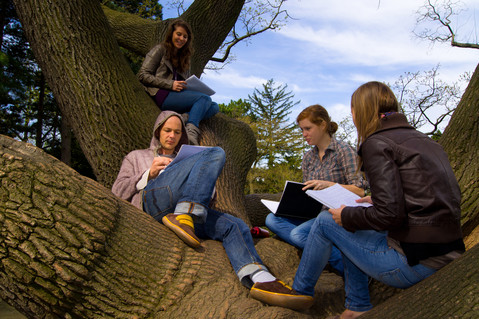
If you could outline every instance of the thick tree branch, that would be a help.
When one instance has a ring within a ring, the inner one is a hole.
[[[283,10],[283,6],[286,0],[278,0],[274,3],[267,1],[258,1],[254,3],[250,0],[245,5],[236,25],[233,28],[229,36],[231,39],[223,43],[219,51],[224,53],[222,57],[212,57],[209,61],[223,63],[228,60],[231,50],[234,46],[240,42],[248,40],[254,36],[269,30],[278,30],[288,18],[291,18],[286,10]],[[244,30],[245,34],[241,35],[236,31],[239,29]],[[256,6],[256,10],[251,9],[252,4]]]

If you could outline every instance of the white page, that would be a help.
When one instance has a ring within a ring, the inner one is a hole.
[[[199,79],[194,75],[192,75],[186,80],[187,84],[186,89],[200,92],[206,94],[210,96],[215,94],[216,92]]]
[[[354,200],[361,198],[359,196],[338,184],[334,184],[334,185],[324,189],[320,190],[307,190],[306,193],[326,206],[330,208],[338,208],[342,205],[349,206],[362,206],[367,207],[372,205],[368,203],[358,203]]]
[[[261,199],[261,201],[272,213],[276,213],[277,209],[278,209],[279,203],[278,201],[274,201],[263,199]]]

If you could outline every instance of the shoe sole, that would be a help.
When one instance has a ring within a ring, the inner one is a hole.
[[[193,248],[197,248],[201,246],[201,243],[197,240],[187,233],[182,229],[168,220],[165,216],[162,219],[163,224],[169,228],[171,230],[182,240],[188,245]]]
[[[259,289],[253,287],[250,291],[251,297],[258,300],[270,305],[283,307],[295,310],[305,310],[309,308],[313,305],[314,301],[313,297],[304,295],[295,295],[276,293]]]

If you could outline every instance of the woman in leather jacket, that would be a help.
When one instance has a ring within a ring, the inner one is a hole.
[[[297,294],[313,296],[315,285],[326,264],[333,244],[341,251],[343,257],[346,299],[344,312],[336,318],[354,318],[371,309],[368,287],[368,276],[394,287],[407,288],[426,278],[459,256],[465,251],[460,224],[460,190],[445,152],[440,145],[408,124],[406,117],[398,112],[398,103],[390,88],[381,82],[368,82],[357,89],[352,96],[351,107],[354,122],[357,129],[360,161],[359,166],[365,174],[371,189],[371,196],[361,198],[358,202],[370,202],[370,207],[343,207],[323,212],[318,216],[311,230],[294,280],[293,291]]]
[[[163,41],[159,44],[152,48],[146,56],[138,73],[138,77],[140,81],[144,86],[146,90],[161,110],[170,110],[179,113],[188,113],[188,119],[186,122],[186,128],[189,141],[191,144],[198,145],[200,132],[199,127],[199,121],[209,118],[219,112],[219,106],[208,95],[192,90],[185,90],[187,87],[186,79],[190,76],[190,59],[193,52],[192,45],[193,35],[190,27],[188,23],[180,19],[176,19],[170,25]]]

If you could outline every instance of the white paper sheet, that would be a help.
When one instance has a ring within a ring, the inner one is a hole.
[[[334,185],[324,189],[320,190],[307,190],[306,193],[327,207],[332,208],[338,208],[342,205],[349,206],[362,206],[367,207],[372,205],[368,203],[357,203],[356,200],[360,198],[359,196],[338,184],[334,184]]]
[[[200,92],[210,96],[215,94],[216,92],[199,79],[194,75],[191,75],[186,81],[187,83],[186,90],[191,90]]]

